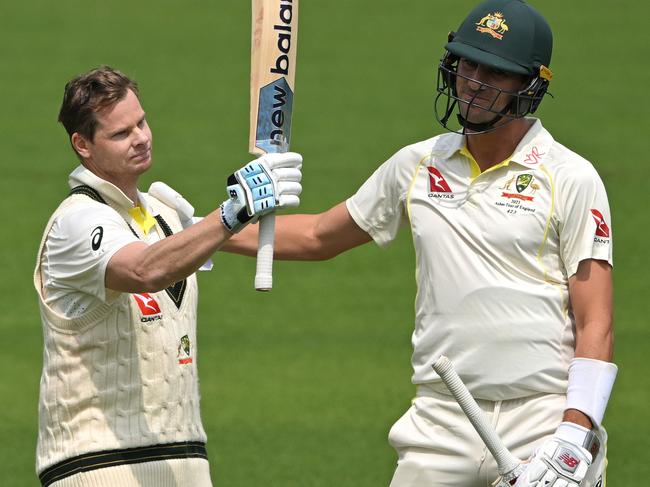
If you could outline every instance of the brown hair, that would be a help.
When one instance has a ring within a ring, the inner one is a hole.
[[[63,101],[59,112],[58,121],[62,123],[70,137],[76,132],[92,142],[97,126],[96,113],[105,108],[109,107],[123,99],[129,90],[133,91],[135,95],[139,95],[137,84],[122,73],[108,66],[101,66],[86,73],[78,76],[69,81],[65,87]]]

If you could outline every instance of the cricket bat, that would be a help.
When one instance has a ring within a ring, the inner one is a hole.
[[[435,371],[441,378],[493,456],[496,460],[498,473],[501,477],[497,485],[514,485],[514,482],[524,470],[521,460],[514,456],[506,447],[471,394],[454,369],[450,360],[442,354],[432,366]]]
[[[298,0],[252,0],[252,20],[249,153],[259,156],[267,153],[288,152],[290,142],[296,59],[298,19]],[[255,288],[260,291],[271,291],[273,282],[272,277],[274,236],[275,230],[275,215],[268,215],[260,219]]]

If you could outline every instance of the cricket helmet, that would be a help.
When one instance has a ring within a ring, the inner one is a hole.
[[[522,0],[487,0],[474,8],[456,31],[449,34],[444,55],[438,69],[438,83],[435,107],[436,117],[445,128],[454,131],[448,124],[448,120],[460,101],[456,95],[456,86],[458,61],[462,58],[505,72],[524,76],[526,80],[521,90],[504,94],[513,96],[511,101],[501,112],[479,107],[495,114],[494,119],[486,123],[476,124],[464,119],[459,111],[457,115],[463,134],[467,128],[476,133],[491,131],[499,120],[505,117],[513,120],[535,112],[547,90],[552,74],[549,68],[553,44],[551,27],[540,13]],[[499,88],[472,80],[489,88]],[[446,104],[441,97],[446,97]]]

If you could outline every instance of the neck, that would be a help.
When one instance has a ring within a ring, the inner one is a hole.
[[[84,166],[100,178],[112,184],[118,188],[136,205],[138,205],[137,190],[138,177],[130,177],[123,175],[119,177],[101,170],[97,165],[93,164],[91,160],[84,161]]]
[[[519,143],[533,124],[534,121],[522,118],[504,124],[500,127],[490,132],[479,134],[468,133],[466,138],[468,149],[478,164],[482,172],[505,160],[512,154]]]

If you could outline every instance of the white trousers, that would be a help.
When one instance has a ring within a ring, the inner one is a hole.
[[[186,459],[175,459],[138,463],[101,468],[85,472],[81,472],[51,484],[51,487],[212,487],[208,461],[200,458],[188,458]]]
[[[389,442],[398,452],[398,463],[390,487],[489,487],[497,477],[496,462],[452,396],[440,393],[425,385],[419,386],[417,395],[408,411],[395,423],[389,434]],[[529,458],[539,444],[552,435],[562,419],[567,396],[556,394],[541,394],[525,398],[503,401],[476,400],[505,444],[516,457],[523,459]],[[602,446],[582,485],[592,487],[604,487],[604,473],[606,462],[606,432],[601,428]],[[602,474],[603,482],[599,483]]]

